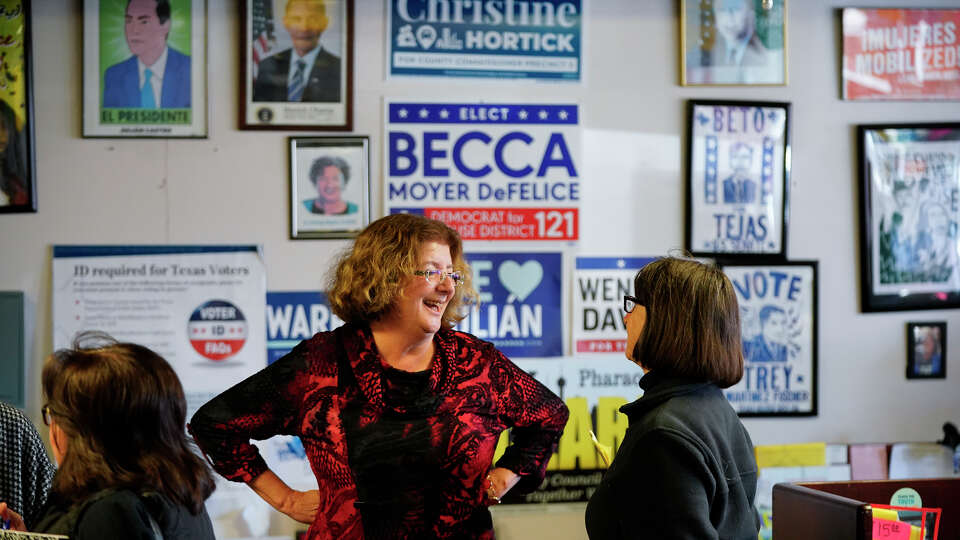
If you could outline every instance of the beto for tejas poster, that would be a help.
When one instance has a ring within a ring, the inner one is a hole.
[[[623,357],[626,341],[626,330],[624,322],[623,299],[624,295],[634,295],[633,284],[635,275],[641,268],[655,259],[643,257],[578,257],[576,261],[576,271],[574,279],[573,318],[573,352],[578,355],[593,354],[613,354]]]
[[[165,358],[178,374],[184,387],[189,411],[193,411],[210,398],[264,367],[265,338],[264,315],[266,288],[265,268],[258,246],[156,246],[54,246],[53,273],[53,349],[68,347],[78,332],[91,330],[106,332],[115,339],[144,345]]]
[[[744,375],[739,383],[724,390],[724,394],[740,416],[796,415],[817,415],[817,262],[792,261],[768,265],[760,264],[740,264],[722,265],[723,271],[733,283],[740,309],[744,364]]]
[[[583,9],[581,0],[479,0],[449,3],[430,0],[388,0],[388,75],[506,78],[580,81],[582,68],[582,49]]]
[[[490,342],[508,357],[557,357],[563,354],[562,293],[562,253],[520,253],[483,253],[469,252],[465,255],[473,273],[473,285],[479,294],[479,307],[474,306],[467,317],[456,328]]]
[[[387,102],[384,144],[385,158],[384,205],[386,213],[414,213],[442,221],[456,229],[464,240],[570,241],[579,239],[580,172],[582,163],[579,105],[574,104],[447,102],[408,102]]]

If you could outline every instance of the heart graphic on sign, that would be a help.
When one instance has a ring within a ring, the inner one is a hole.
[[[542,280],[543,274],[543,270],[542,266],[539,262],[532,260],[521,265],[516,262],[511,260],[507,260],[500,265],[498,269],[498,277],[505,288],[515,297],[521,302],[535,290]],[[512,300],[508,298],[508,303]]]
[[[425,25],[418,28],[416,32],[416,37],[423,49],[429,49],[430,47],[435,41],[437,37],[437,31],[431,26]]]

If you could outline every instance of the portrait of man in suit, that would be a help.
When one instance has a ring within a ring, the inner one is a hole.
[[[735,142],[731,147],[729,152],[730,164],[734,171],[732,175],[723,180],[723,203],[752,203],[756,201],[757,183],[749,175],[752,162],[753,149],[744,142]]]
[[[256,78],[253,84],[253,102],[339,102],[341,98],[341,59],[323,48],[319,39],[330,23],[324,0],[287,0],[282,22],[291,39],[292,47],[281,51],[260,61]]]
[[[131,54],[129,58],[107,68],[104,75],[103,108],[191,108],[191,57],[176,50],[167,44],[171,26],[171,9],[169,0],[128,0],[124,20],[124,34]]]
[[[774,305],[765,305],[760,309],[759,317],[761,332],[744,343],[744,358],[749,362],[786,362],[788,358],[786,339],[787,328],[786,313],[782,308]]]

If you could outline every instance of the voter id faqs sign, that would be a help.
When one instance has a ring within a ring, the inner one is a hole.
[[[577,104],[387,102],[385,137],[386,184],[384,191],[386,213],[414,213],[442,221],[456,229],[464,240],[578,240],[581,154],[579,108]]]

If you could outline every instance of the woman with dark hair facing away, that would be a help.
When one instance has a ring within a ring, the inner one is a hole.
[[[756,488],[757,470],[750,436],[720,390],[738,382],[744,374],[738,305],[731,281],[718,269],[689,259],[661,258],[641,268],[634,280],[634,296],[624,296],[625,323],[627,332],[626,356],[645,371],[639,383],[644,395],[619,410],[629,417],[629,426],[613,462],[587,505],[585,520],[590,539],[652,538],[663,539],[757,539],[760,523],[753,505]]]
[[[216,470],[231,480],[245,482],[273,507],[299,521],[310,524],[309,539],[494,538],[489,506],[515,486],[519,492],[538,488],[567,419],[567,409],[557,397],[486,342],[451,328],[464,317],[463,309],[476,297],[458,233],[441,222],[410,214],[395,214],[376,220],[360,233],[350,250],[339,259],[328,295],[333,312],[347,324],[304,341],[281,359],[207,403],[192,417],[189,428]],[[300,436],[320,489],[302,492],[291,489],[271,471],[249,439],[261,440],[280,434]],[[494,452],[501,432],[512,427],[512,443],[493,467]]]
[[[136,344],[108,342],[104,335],[82,334],[71,349],[58,350],[46,360],[42,373],[42,387],[46,402],[41,412],[50,429],[50,443],[58,465],[47,506],[32,532],[67,535],[72,539],[171,539],[212,540],[215,536],[203,503],[214,489],[213,477],[200,455],[194,450],[185,431],[186,404],[181,383],[169,363],[148,348]],[[10,519],[13,527],[24,531],[22,519],[0,502],[0,518]],[[96,340],[100,345],[89,349],[79,344]]]

